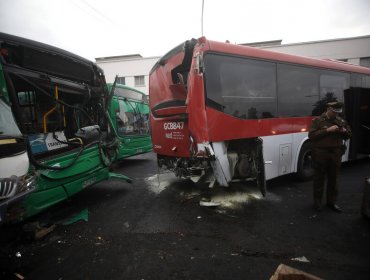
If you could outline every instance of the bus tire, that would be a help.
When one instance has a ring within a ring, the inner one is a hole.
[[[312,179],[314,174],[314,170],[312,162],[312,144],[309,142],[305,142],[302,147],[299,156],[297,166],[297,171],[296,175],[299,180],[303,181],[307,181]]]

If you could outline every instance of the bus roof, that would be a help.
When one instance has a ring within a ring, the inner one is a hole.
[[[352,72],[366,74],[370,74],[370,68],[360,66],[330,59],[320,59],[307,57],[288,54],[246,46],[230,44],[231,43],[225,43],[207,40],[203,37],[197,40],[204,43],[204,50],[207,51],[245,56],[249,57],[283,62],[302,65],[306,65],[314,67],[335,70]]]
[[[93,62],[82,57],[62,49],[46,44],[40,42],[9,34],[0,32],[0,42],[5,42],[24,46],[49,52],[49,53],[53,53],[62,55],[88,64],[92,64]]]
[[[114,96],[118,97],[125,98],[138,101],[143,101],[141,102],[147,103],[149,97],[144,93],[134,88],[121,84],[116,83],[115,86],[114,92]],[[107,83],[107,87],[109,92],[112,90],[113,84],[111,83]]]
[[[197,40],[193,39],[186,41],[172,49],[162,57],[159,60],[153,67],[150,72],[150,74],[156,70],[160,66],[166,64],[166,61],[180,52],[188,48],[194,47],[196,43],[202,44],[202,49],[206,52],[213,52],[237,55],[254,58],[276,61],[301,65],[305,65],[319,68],[343,71],[366,74],[370,74],[370,68],[365,67],[331,59],[320,59],[289,54],[247,46],[233,44],[208,40],[204,37],[202,37]]]
[[[39,42],[24,38],[0,32],[0,47],[2,50],[2,55],[10,55],[14,52],[19,52],[20,55],[17,55],[16,62],[12,57],[11,64],[18,64],[22,67],[54,75],[61,76],[74,80],[78,80],[86,82],[93,83],[94,76],[92,72],[96,69],[101,73],[103,73],[102,69],[98,67],[95,63],[80,56],[56,47]]]

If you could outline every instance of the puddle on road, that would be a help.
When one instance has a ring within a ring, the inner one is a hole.
[[[222,188],[218,187],[214,189],[207,189],[206,192],[202,188],[194,187],[194,185],[186,189],[179,190],[178,194],[186,199],[193,198],[191,197],[199,196],[200,204],[207,208],[207,206],[231,209],[239,209],[251,202],[259,200],[267,201],[276,203],[281,202],[281,197],[268,191],[266,197],[263,197],[258,188],[254,186],[242,186],[238,185],[227,188]],[[147,178],[146,179],[148,190],[155,194],[159,195],[163,191],[172,184],[179,180],[173,173],[163,173],[158,176],[157,174]]]
[[[151,191],[153,193],[158,195],[159,194],[167,188],[176,178],[174,174],[170,173],[165,173],[163,174],[156,175],[158,174],[156,174],[152,176],[145,179],[146,183],[147,181],[149,191]]]
[[[231,190],[225,191],[212,195],[211,196],[209,201],[213,203],[218,204],[223,208],[236,209],[240,208],[249,203],[253,201],[260,200],[275,202],[280,202],[281,198],[276,195],[271,193],[267,193],[266,197],[263,197],[259,191],[255,191],[248,189],[243,190],[234,190],[236,191]]]
[[[219,194],[211,196],[211,197],[210,201],[217,204],[220,204],[220,207],[233,209],[240,208],[242,205],[247,203],[252,200],[260,200],[263,196],[256,193],[251,193],[241,192],[236,192],[224,194]]]
[[[157,174],[147,178],[145,180],[147,183],[147,187],[149,191],[157,195],[158,195],[165,190],[171,185],[174,185],[177,189],[180,196],[186,199],[199,195],[201,192],[201,190],[194,186],[192,182],[182,179],[177,178],[174,174],[170,173],[165,173],[158,176]],[[184,184],[189,184],[189,186],[184,186]]]

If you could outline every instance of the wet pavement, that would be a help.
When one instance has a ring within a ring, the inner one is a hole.
[[[210,189],[187,180],[176,179],[171,173],[158,173],[154,154],[150,153],[121,161],[113,166],[113,171],[127,175],[134,180],[133,185],[116,181],[104,182],[89,188],[71,199],[39,217],[39,224],[46,226],[57,225],[49,234],[37,241],[30,241],[27,234],[20,234],[19,226],[3,227],[1,231],[0,279],[99,279],[270,279],[278,265],[282,263],[325,279],[370,279],[370,221],[362,218],[360,212],[364,177],[370,175],[370,160],[367,159],[343,165],[340,180],[339,204],[345,212],[338,214],[325,207],[322,212],[316,213],[312,207],[312,182],[297,182],[293,176],[285,176],[268,182],[268,194],[264,199],[255,186],[245,183],[237,183],[227,189]],[[213,202],[214,207],[199,206],[205,202]]]

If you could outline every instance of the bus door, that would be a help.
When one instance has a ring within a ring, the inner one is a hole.
[[[370,79],[367,77],[359,75],[352,75],[351,82],[353,87],[346,91],[345,92],[345,103],[346,107],[345,112],[345,116],[351,126],[352,132],[351,144],[349,148],[349,159],[361,158],[370,154],[370,84]]]

